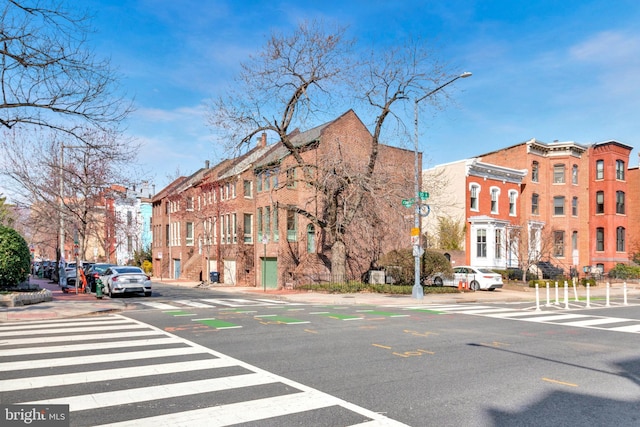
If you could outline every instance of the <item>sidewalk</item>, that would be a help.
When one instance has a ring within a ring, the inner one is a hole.
[[[220,293],[246,295],[259,298],[309,304],[326,305],[361,305],[412,306],[436,304],[477,303],[499,303],[528,301],[535,305],[536,298],[535,290],[518,286],[510,286],[490,292],[484,291],[440,294],[426,294],[423,299],[415,299],[410,295],[394,295],[370,293],[344,294],[331,294],[308,291],[263,289],[255,287],[238,287],[215,284],[202,284],[198,282],[153,278],[154,286],[174,285],[211,290],[212,294]],[[63,293],[60,287],[46,279],[32,278],[30,281],[49,291],[53,297],[51,301],[15,307],[0,307],[0,322],[17,322],[21,321],[61,319],[123,311],[127,304],[125,299],[111,299],[106,296],[102,299],[97,299],[95,294],[87,294]],[[590,299],[604,299],[606,294],[606,286],[590,288]],[[610,289],[610,298],[623,298],[623,283],[614,283]],[[627,298],[640,298],[640,286],[634,283],[627,286]],[[547,296],[545,287],[539,290],[540,305],[545,304]],[[574,288],[568,287],[568,299],[574,302],[575,296]],[[584,298],[587,290],[580,286],[577,290],[579,298]],[[564,286],[559,288],[559,299],[564,302]],[[550,291],[550,298],[555,301],[555,286]]]

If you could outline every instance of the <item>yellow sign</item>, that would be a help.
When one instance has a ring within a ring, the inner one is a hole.
[[[420,228],[418,227],[413,227],[411,230],[411,236],[419,236],[420,234]]]

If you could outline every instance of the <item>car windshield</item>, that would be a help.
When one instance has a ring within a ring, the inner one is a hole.
[[[496,274],[495,272],[489,269],[483,268],[477,270],[482,273]]]
[[[93,270],[97,272],[102,273],[108,269],[112,265],[105,265],[101,266],[95,265],[94,267],[93,265]]]
[[[112,268],[112,270],[116,272],[121,274],[126,273],[137,273],[142,274],[143,272],[140,268],[136,267],[120,267],[118,268]]]

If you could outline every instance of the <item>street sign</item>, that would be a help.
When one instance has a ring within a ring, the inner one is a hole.
[[[420,234],[420,228],[418,227],[412,227],[411,230],[411,236],[419,236]]]
[[[420,241],[420,236],[416,236],[411,236],[411,245],[415,246],[419,245]]]
[[[404,199],[402,200],[402,204],[403,206],[408,208],[414,205],[415,199],[413,198],[409,199]]]
[[[429,215],[430,211],[430,206],[428,205],[421,205],[419,209],[420,215],[421,216],[425,217]]]
[[[419,192],[419,196],[422,201],[423,201],[429,198],[429,196],[430,196],[428,192]]]

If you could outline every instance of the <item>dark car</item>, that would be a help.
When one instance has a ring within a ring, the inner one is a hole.
[[[103,274],[109,267],[117,265],[116,264],[106,263],[96,263],[91,265],[85,269],[85,274],[87,281],[87,288],[90,289],[90,292],[95,293],[96,289],[96,279]]]

